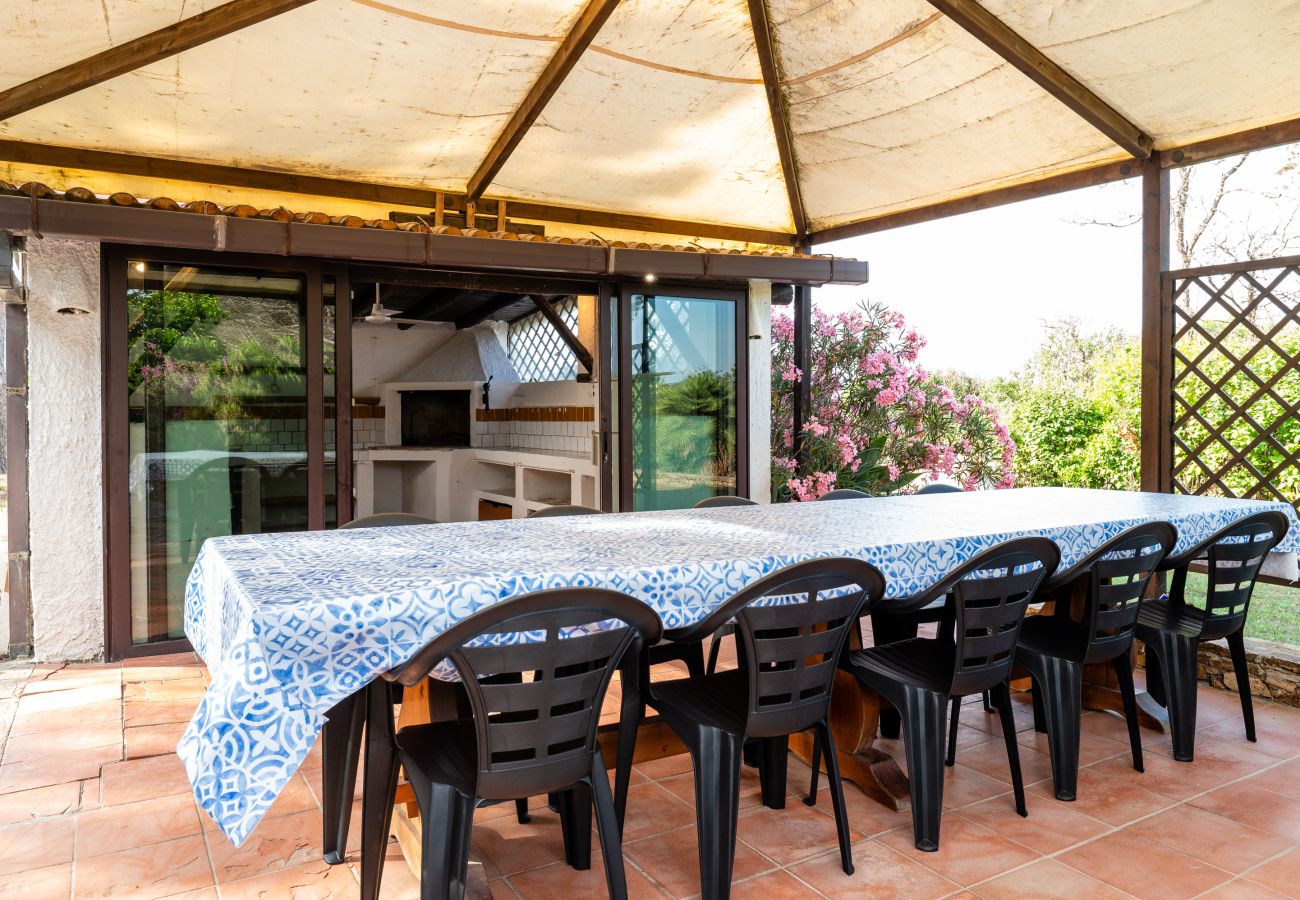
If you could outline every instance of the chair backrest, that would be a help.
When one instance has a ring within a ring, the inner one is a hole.
[[[954,663],[950,695],[965,696],[986,690],[1008,678],[1013,661],[1015,645],[1025,613],[1040,586],[1052,573],[1059,563],[1060,551],[1052,541],[1039,537],[1012,539],[980,553],[947,576],[909,606],[920,608],[941,597],[952,594],[939,630],[940,639],[951,643]]]
[[[878,569],[857,559],[825,558],[795,564],[772,573],[734,595],[702,623],[669,633],[672,640],[697,640],[713,632],[734,617],[737,624],[740,663],[748,672],[747,737],[772,737],[804,730],[827,715],[834,675],[847,638],[867,606],[881,600],[886,585]]]
[[[1269,511],[1249,516],[1223,529],[1202,545],[1207,555],[1207,591],[1204,608],[1203,639],[1214,639],[1233,633],[1244,623],[1257,577],[1268,554],[1285,536],[1289,527],[1288,519],[1279,511]],[[1173,597],[1183,597],[1187,566],[1185,562],[1175,573]]]
[[[579,505],[560,505],[541,508],[530,513],[527,518],[546,518],[598,514],[602,514],[602,510]]]
[[[693,508],[697,509],[730,507],[749,506],[758,505],[757,502],[751,499],[732,495],[720,495],[706,498],[694,504]]]
[[[389,513],[378,513],[354,519],[342,525],[338,526],[340,530],[379,527],[390,527],[414,525],[435,524],[433,520],[413,514],[401,512],[391,512]]]
[[[841,488],[832,490],[816,498],[821,501],[827,501],[857,499],[871,499],[872,495],[859,490],[848,488]]]
[[[389,677],[407,686],[419,684],[442,659],[450,660],[462,680],[473,713],[478,757],[477,795],[486,799],[506,799],[552,792],[573,783],[590,771],[592,753],[599,752],[596,739],[601,708],[612,674],[623,662],[627,652],[659,641],[663,628],[655,612],[634,598],[616,592],[592,588],[567,588],[536,592],[498,603],[460,622],[424,648]],[[637,678],[635,655],[625,673]]]
[[[964,492],[962,488],[954,485],[943,483],[932,483],[924,486],[915,493],[919,495]]]
[[[1088,574],[1088,592],[1080,628],[1080,662],[1091,663],[1108,661],[1127,649],[1132,641],[1141,602],[1160,564],[1177,542],[1177,530],[1165,521],[1134,526],[1107,542],[1071,571]]]

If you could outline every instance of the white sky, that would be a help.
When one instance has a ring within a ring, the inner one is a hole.
[[[1131,179],[817,246],[814,251],[864,259],[870,263],[870,283],[859,287],[828,287],[814,290],[814,303],[831,312],[852,307],[860,299],[879,300],[900,311],[928,341],[921,362],[932,370],[957,369],[982,377],[1006,374],[1020,366],[1040,343],[1044,323],[1072,316],[1095,328],[1114,326],[1136,335],[1140,329],[1140,228],[1085,223],[1130,221],[1140,213],[1140,179]],[[1280,148],[1255,154],[1232,183],[1239,188],[1229,197],[1218,220],[1231,228],[1257,228],[1280,208],[1294,209],[1300,178],[1276,175],[1294,149]],[[1217,163],[1198,167],[1194,190],[1203,195],[1217,184]],[[1284,198],[1275,196],[1285,180]],[[1292,248],[1300,241],[1293,229]]]

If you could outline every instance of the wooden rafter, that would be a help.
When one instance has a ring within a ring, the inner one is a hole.
[[[562,340],[574,354],[578,362],[590,375],[594,370],[594,360],[591,352],[572,331],[547,297],[533,293],[530,297],[539,311],[547,320]]]
[[[974,0],[928,0],[931,4],[980,41],[1136,158],[1145,159],[1151,155],[1153,143],[1151,138],[1098,96]]]
[[[495,177],[588,47],[617,5],[618,0],[589,0],[579,17],[504,128],[468,182],[467,195],[471,201],[477,200]]]
[[[808,233],[807,218],[798,177],[797,163],[786,98],[781,89],[781,81],[776,58],[776,42],[769,18],[765,0],[748,0],[751,23],[759,62],[795,231],[801,238]]]
[[[126,42],[4,91],[0,93],[0,121],[7,119],[95,85],[167,58],[307,4],[313,0],[231,0],[223,4],[138,38]]]

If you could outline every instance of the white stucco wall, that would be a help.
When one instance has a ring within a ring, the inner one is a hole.
[[[85,660],[101,656],[104,642],[103,607],[104,545],[101,484],[102,465],[100,248],[98,244],[33,238],[28,243],[29,460],[33,653],[37,661]],[[59,313],[61,307],[87,311],[82,315]]]
[[[749,452],[749,465],[750,497],[761,503],[769,503],[771,498],[770,460],[771,396],[771,282],[751,280],[749,284],[749,338],[748,343],[749,387],[748,400],[750,423]]]

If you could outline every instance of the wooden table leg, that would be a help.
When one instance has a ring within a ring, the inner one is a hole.
[[[1123,703],[1114,671],[1109,663],[1084,666],[1082,706],[1086,709],[1115,712],[1123,718],[1124,712]],[[1136,691],[1139,723],[1144,727],[1163,733],[1169,733],[1169,724],[1167,710],[1158,704],[1147,691]],[[1136,665],[1136,647],[1130,650],[1132,664]]]
[[[836,682],[832,697],[830,722],[842,778],[853,782],[867,794],[893,810],[905,811],[911,808],[908,780],[892,756],[873,746],[877,735],[881,700],[878,695],[850,674],[841,671],[836,673]],[[809,733],[791,736],[791,748],[800,759],[807,763],[811,761],[813,740]]]

